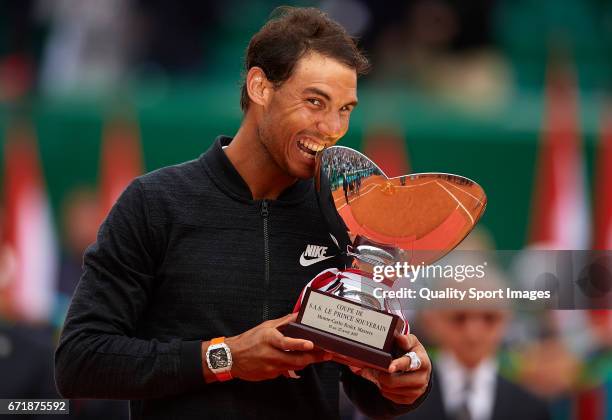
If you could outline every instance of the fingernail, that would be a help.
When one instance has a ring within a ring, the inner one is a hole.
[[[395,365],[391,365],[389,368],[389,373],[392,373],[396,371],[396,367]]]

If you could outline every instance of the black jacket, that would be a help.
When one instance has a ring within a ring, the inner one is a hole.
[[[55,358],[56,380],[59,391],[66,397],[130,399],[132,419],[247,418],[334,418],[338,416],[338,382],[342,374],[346,393],[371,416],[389,416],[406,410],[407,406],[398,406],[383,398],[372,384],[331,362],[305,368],[298,380],[283,377],[263,382],[232,381],[205,385],[202,372],[201,341],[220,336],[234,336],[268,320],[289,314],[304,284],[326,267],[343,267],[345,262],[340,255],[305,267],[300,264],[300,256],[309,244],[328,247],[327,255],[339,254],[322,219],[311,180],[299,181],[282,193],[278,200],[253,200],[248,188],[221,148],[232,140],[221,136],[199,159],[159,170],[137,178],[123,193],[100,228],[97,240],[84,254],[84,272],[71,303]]]
[[[529,393],[519,386],[506,380],[499,375],[497,375],[494,398],[493,409],[490,420],[550,420],[551,418],[549,411],[545,402]],[[403,420],[425,420],[429,419],[444,420],[449,420],[454,418],[446,412],[444,407],[440,385],[440,375],[434,373],[432,381],[433,382],[431,390],[426,400],[418,408],[411,412],[400,417]]]

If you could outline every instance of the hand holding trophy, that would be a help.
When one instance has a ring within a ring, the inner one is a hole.
[[[332,353],[336,361],[349,365],[354,369],[367,367],[387,371],[394,358],[402,354],[395,346],[397,335],[409,334],[409,325],[404,316],[398,299],[386,297],[385,291],[392,291],[399,279],[394,275],[374,276],[377,266],[393,266],[397,264],[430,264],[440,259],[458,245],[474,227],[486,208],[486,195],[478,184],[461,176],[438,173],[411,174],[389,179],[379,167],[364,155],[350,148],[335,146],[318,153],[315,180],[320,207],[334,240],[345,237],[348,245],[340,251],[352,259],[350,268],[344,270],[328,269],[319,274],[306,285],[294,309],[299,314],[296,321],[283,326],[283,335],[310,340],[318,347]],[[417,356],[407,353],[411,369],[420,363]]]

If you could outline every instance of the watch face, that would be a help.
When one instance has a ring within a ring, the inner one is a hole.
[[[221,348],[212,349],[209,353],[209,359],[213,369],[219,369],[224,368],[228,366],[228,359],[227,354],[225,349]]]

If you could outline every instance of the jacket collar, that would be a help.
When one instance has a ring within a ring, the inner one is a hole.
[[[205,167],[209,168],[209,175],[216,181],[221,189],[239,198],[252,201],[253,199],[251,192],[247,184],[235,168],[223,150],[223,147],[228,145],[233,141],[231,137],[221,135],[217,137],[212,145],[200,158]],[[296,201],[302,201],[313,186],[313,179],[299,180],[281,193],[277,200],[289,202]]]

